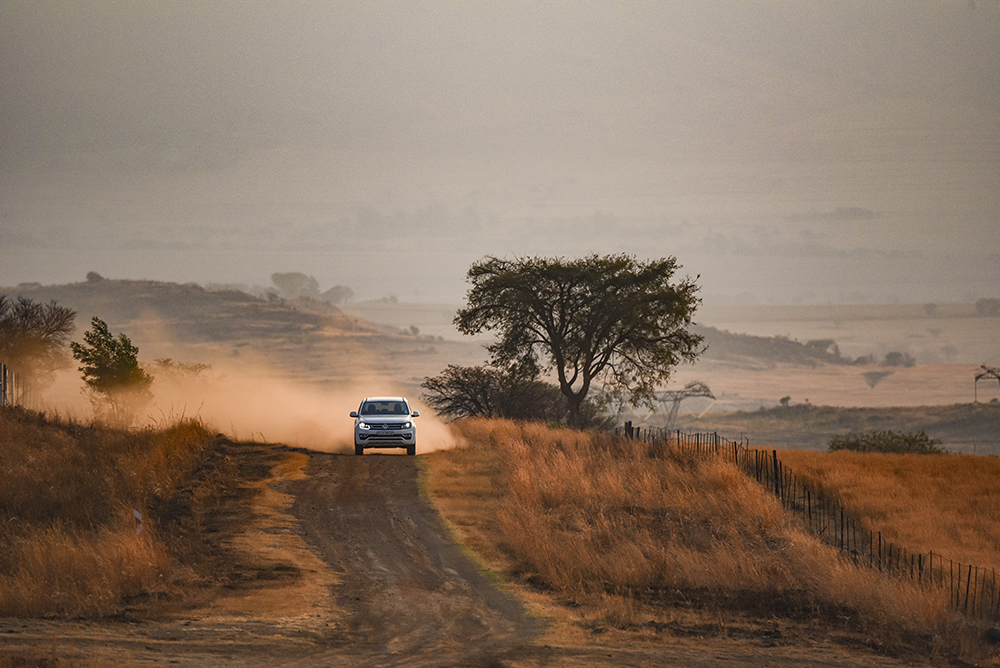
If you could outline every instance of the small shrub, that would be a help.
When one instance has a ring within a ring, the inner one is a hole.
[[[567,423],[570,410],[565,397],[556,385],[539,380],[536,369],[502,368],[491,366],[466,367],[450,365],[437,377],[425,377],[421,387],[426,391],[420,396],[442,417],[449,420],[471,417],[502,418],[561,424]],[[580,408],[579,419],[582,427],[607,431],[614,423],[614,417],[606,413],[606,407],[596,400],[585,399]]]
[[[149,388],[154,379],[140,366],[137,358],[138,350],[124,333],[115,338],[105,322],[95,316],[92,320],[92,330],[84,333],[84,343],[70,342],[73,357],[81,363],[80,370],[91,394],[92,403],[99,414],[106,414],[116,426],[126,426],[132,423],[137,412],[153,398]]]
[[[895,351],[886,354],[884,360],[884,366],[911,368],[916,365],[916,359],[907,353]]]
[[[864,433],[849,433],[845,435],[837,436],[830,440],[828,448],[830,452],[842,450],[847,450],[857,452],[902,454],[946,454],[946,450],[940,447],[940,441],[929,438],[925,432],[905,433],[888,430],[883,431],[874,430]]]

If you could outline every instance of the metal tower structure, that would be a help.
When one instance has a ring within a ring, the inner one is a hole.
[[[984,364],[985,365],[981,365],[982,371],[976,374],[975,379],[975,403],[978,403],[978,382],[983,379],[996,379],[1000,384],[1000,368],[994,367],[990,367]]]
[[[682,401],[687,398],[694,397],[705,397],[713,399],[713,403],[716,398],[709,388],[705,383],[698,381],[693,381],[680,390],[667,390],[657,393],[657,398],[659,402],[658,411],[662,411],[667,412],[667,420],[665,426],[669,430],[675,421]]]

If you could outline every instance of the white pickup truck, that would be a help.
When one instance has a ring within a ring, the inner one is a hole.
[[[406,448],[407,455],[416,455],[416,431],[413,418],[419,417],[419,411],[411,410],[405,397],[368,397],[363,400],[357,411],[351,411],[350,416],[355,419],[355,455],[363,455],[366,448]]]

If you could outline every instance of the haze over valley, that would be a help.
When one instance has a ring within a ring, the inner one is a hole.
[[[957,3],[865,2],[716,4],[408,3],[402,6],[361,3],[150,5],[143,3],[4,3],[0,8],[0,101],[0,284],[73,282],[92,270],[110,278],[261,284],[275,271],[304,271],[325,285],[348,284],[361,301],[394,295],[408,302],[459,303],[464,293],[463,272],[482,255],[561,255],[625,252],[644,257],[676,255],[686,273],[699,278],[705,305],[971,302],[1000,295],[1000,51],[1000,3],[978,1]]]

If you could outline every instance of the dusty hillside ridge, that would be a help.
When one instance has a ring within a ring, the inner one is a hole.
[[[196,342],[266,339],[277,340],[292,334],[301,334],[327,329],[357,333],[379,331],[375,325],[345,315],[334,306],[315,301],[307,308],[296,308],[295,304],[282,299],[267,300],[236,290],[207,290],[196,284],[182,284],[145,280],[106,280],[47,286],[32,284],[0,289],[0,293],[23,295],[39,302],[55,301],[76,310],[83,323],[94,315],[106,321],[112,328],[141,328],[143,323],[160,322],[167,330],[167,334],[181,341]]]
[[[348,415],[364,396],[392,394],[406,395],[419,404],[419,385],[425,376],[435,374],[453,359],[477,364],[485,354],[479,345],[412,334],[345,315],[333,306],[312,300],[261,299],[235,290],[207,290],[197,285],[142,281],[105,280],[57,286],[23,286],[6,291],[10,294],[21,294],[38,302],[54,300],[77,311],[75,338],[79,339],[94,315],[106,321],[113,333],[125,332],[139,349],[139,361],[153,372],[155,401],[141,418],[149,424],[183,415],[207,419],[232,438],[284,443],[330,451],[350,448],[351,424]],[[75,365],[65,369],[52,387],[45,389],[36,407],[88,419],[92,412]],[[421,450],[449,446],[450,438],[432,412],[421,418]],[[161,359],[210,367],[192,378],[157,370],[155,361]]]

